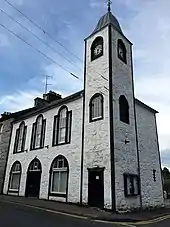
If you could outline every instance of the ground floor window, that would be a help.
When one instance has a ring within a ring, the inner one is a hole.
[[[138,175],[130,174],[124,174],[124,186],[125,196],[135,196],[140,194],[139,185],[139,177]]]
[[[63,156],[59,155],[53,162],[51,167],[50,182],[51,180],[50,194],[53,195],[59,195],[65,197],[67,193],[68,177],[68,172],[69,168],[67,159]]]
[[[19,192],[20,181],[21,175],[21,164],[19,162],[15,162],[12,167],[11,170],[10,176],[9,187],[9,191],[15,192]]]

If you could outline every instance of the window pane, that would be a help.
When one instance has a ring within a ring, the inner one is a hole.
[[[58,192],[59,190],[59,172],[53,172],[52,177],[52,192]]]
[[[18,147],[17,151],[21,151],[22,147],[23,136],[24,132],[24,124],[22,124],[19,130],[19,134],[18,143]]]
[[[20,174],[21,173],[12,173],[11,180],[10,190],[11,189],[13,189],[18,190],[19,188]]]
[[[132,186],[133,183],[130,176],[128,176],[127,179],[127,193],[128,195],[132,195],[133,193],[133,184]]]
[[[63,128],[59,128],[59,137],[58,141],[59,143],[64,142],[65,142],[65,140],[66,128],[65,127]]]
[[[40,134],[36,134],[36,138],[35,145],[36,149],[38,147],[40,147],[41,133]]]
[[[136,177],[133,178],[134,191],[134,195],[138,195],[139,194],[138,187],[138,178]]]
[[[92,110],[92,119],[102,117],[102,100],[101,96],[98,96],[94,98],[92,102],[92,108],[91,106]]]
[[[35,148],[39,148],[40,146],[41,137],[42,127],[42,123],[43,119],[42,116],[38,118],[36,123],[37,125],[36,129],[35,142]]]
[[[65,170],[64,172],[60,172],[60,192],[62,193],[66,193],[67,181],[67,173]]]

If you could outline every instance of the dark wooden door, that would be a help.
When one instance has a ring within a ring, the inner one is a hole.
[[[27,176],[26,191],[26,197],[39,197],[40,186],[41,176],[41,172],[39,171],[33,171],[31,172],[32,171],[28,172]]]
[[[89,170],[89,174],[88,191],[88,204],[91,206],[102,208],[104,207],[104,177],[104,173],[103,169],[99,170]]]

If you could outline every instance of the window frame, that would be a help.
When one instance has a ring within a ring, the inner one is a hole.
[[[67,201],[68,190],[68,186],[69,172],[69,164],[67,159],[62,155],[58,155],[53,161],[51,165],[50,171],[49,188],[49,196],[61,197],[66,198]],[[59,181],[58,188],[62,187],[61,186],[61,174],[62,172],[66,172],[67,176],[66,177],[66,183],[65,181],[66,185],[65,192],[55,191],[53,191],[54,176],[55,175],[53,174],[58,172],[59,174],[59,176],[58,183]],[[60,161],[63,160],[64,166],[62,167],[55,167],[56,162],[60,160]]]
[[[102,94],[101,93],[97,93],[93,95],[90,100],[89,105],[89,122],[95,122],[93,121],[103,120],[104,118],[104,98]],[[101,97],[100,103],[101,105],[101,116],[95,117],[93,117],[93,110],[94,112],[93,108],[92,104],[93,106],[93,102],[96,98],[100,97]]]
[[[13,154],[21,153],[25,151],[25,146],[27,131],[27,126],[26,126],[24,121],[22,121],[19,126],[20,127],[16,129],[15,138],[14,146],[13,150]],[[21,149],[19,150],[18,151],[19,139],[21,142]],[[23,127],[23,130],[22,135],[20,140],[20,135],[22,127]]]
[[[14,193],[19,194],[20,186],[21,177],[22,173],[22,167],[20,162],[19,161],[15,161],[12,166],[10,172],[9,180],[8,185],[8,193]],[[16,175],[19,174],[19,180],[18,189],[13,189],[11,188],[12,180],[14,175]],[[19,165],[20,166],[20,170],[19,171],[13,170],[16,165]]]
[[[71,142],[71,138],[72,122],[72,111],[68,111],[68,107],[64,105],[64,106],[61,107],[58,112],[58,115],[54,116],[53,129],[53,135],[52,142],[52,146],[58,146],[68,144],[72,143]],[[65,140],[60,142],[59,139],[60,131],[58,130],[60,130],[59,126],[60,128],[60,123],[61,117],[60,119],[61,114],[60,116],[61,112],[65,109],[66,113],[66,121],[65,126],[66,124],[65,131]]]
[[[42,114],[41,114],[37,116],[36,121],[33,123],[32,127],[31,142],[30,146],[30,150],[36,150],[44,148],[45,139],[46,131],[46,118],[45,120]],[[37,136],[38,135],[40,134],[37,134],[37,128],[39,119],[41,119],[41,128],[40,139],[39,139],[40,141],[39,146],[36,146],[36,142]]]
[[[91,61],[93,61],[104,55],[104,40],[102,36],[99,36],[95,38],[91,45]],[[102,50],[100,54],[98,55],[94,55],[94,49],[95,49],[97,45],[102,45]]]
[[[124,178],[124,191],[125,197],[134,197],[140,195],[140,180],[139,175],[135,174],[125,173],[123,174]],[[130,193],[128,193],[128,187],[127,180],[129,179],[132,185],[132,192]],[[136,178],[137,188],[137,193],[135,193],[134,179]]]
[[[126,64],[127,64],[127,52],[126,47],[123,41],[121,40],[123,39],[118,39],[117,44],[117,56],[120,60]],[[119,51],[120,47],[123,53],[123,57],[120,55]]]
[[[28,168],[28,172],[42,172],[42,166],[40,160],[38,158],[34,158],[30,163]],[[38,165],[38,169],[34,169],[35,166],[34,165],[37,161]],[[33,165],[33,170],[32,168]]]
[[[129,125],[130,123],[130,118],[129,109],[129,105],[128,101],[125,96],[126,95],[120,95],[119,100],[119,120],[124,123]]]

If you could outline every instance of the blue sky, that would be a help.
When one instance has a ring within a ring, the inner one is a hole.
[[[169,12],[170,4],[169,0],[113,0],[112,11],[119,21],[123,30],[125,35],[132,41],[133,45],[135,88],[135,92],[137,97],[159,111],[160,113],[157,118],[161,152],[163,164],[170,167],[170,126],[169,120],[170,108],[170,78],[169,74],[170,70],[170,46],[169,42],[170,32],[170,16]],[[12,30],[34,46],[56,61],[68,70],[74,73],[82,79],[83,75],[84,39],[93,31],[99,18],[105,13],[107,9],[105,0],[64,0],[60,1],[52,0],[49,1],[45,0],[8,0],[48,32],[58,41],[70,51],[68,52],[50,38],[27,20],[3,0],[0,1],[0,23]],[[53,85],[48,88],[54,90],[65,95],[82,89],[82,80],[77,80],[25,44],[0,26],[0,57],[1,61],[0,68],[0,112],[9,111],[14,111],[32,106],[34,97],[41,96],[44,91],[44,83],[45,75],[53,76],[49,82]],[[53,51],[34,37],[5,15],[2,10],[9,14],[50,45],[60,54],[62,54],[77,66],[74,66]],[[69,53],[73,52],[78,58]]]

